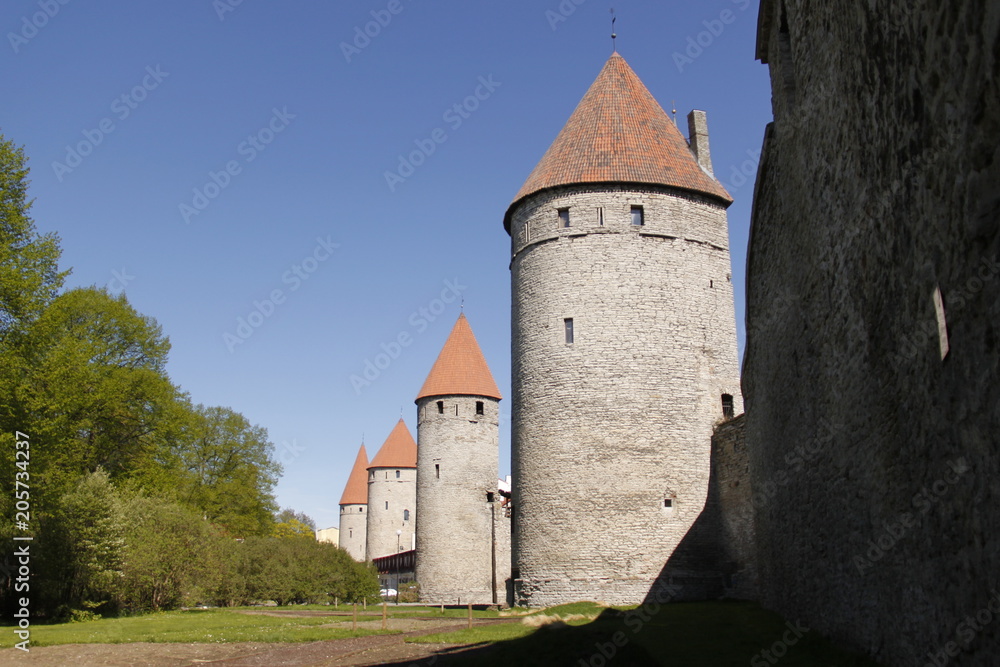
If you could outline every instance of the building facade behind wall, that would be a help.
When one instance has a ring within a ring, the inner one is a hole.
[[[714,424],[743,410],[740,393],[726,209],[731,199],[712,174],[704,112],[691,113],[689,143],[620,55],[614,54],[508,209],[504,224],[511,236],[512,312],[512,355],[513,561],[516,603],[538,606],[591,598],[614,603],[641,603],[671,554],[704,508],[708,486],[710,441]]]
[[[869,652],[886,665],[995,665],[1000,648],[1000,449],[1000,330],[1000,4],[985,1],[816,2],[765,0],[761,7],[757,56],[770,67],[775,121],[767,130],[755,197],[748,265],[748,340],[744,368],[748,447],[755,494],[766,487],[773,491],[755,504],[759,575],[764,604],[824,634]]]

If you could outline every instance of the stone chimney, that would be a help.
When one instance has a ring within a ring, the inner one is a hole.
[[[706,112],[699,110],[692,110],[687,117],[688,123],[690,148],[701,167],[714,177],[714,173],[711,160],[708,133]]]

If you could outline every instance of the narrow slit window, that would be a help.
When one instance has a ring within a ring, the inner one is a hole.
[[[644,226],[644,210],[642,206],[631,206],[631,224],[635,226]]]
[[[572,318],[565,318],[564,320],[565,340],[566,344],[574,344],[574,324]]]
[[[734,405],[733,396],[728,394],[723,394],[721,398],[724,418],[731,419],[734,417]]]
[[[570,227],[570,217],[568,208],[558,209],[559,226],[565,228]]]
[[[440,464],[435,464],[435,468],[436,478],[440,479]]]
[[[403,521],[409,521],[410,519],[410,512],[408,509],[404,509],[403,514]]]
[[[526,221],[524,227],[524,240],[526,243],[531,241],[531,232],[530,221]]]
[[[597,221],[599,226],[604,226],[604,207],[597,207]]]
[[[401,476],[401,472],[400,470],[396,470],[395,472],[395,476],[398,480]]]
[[[349,538],[352,538],[353,536],[353,530],[351,529],[349,529]]]
[[[482,401],[477,401],[476,404],[476,414],[479,415],[483,415],[484,413],[484,402]]]
[[[385,509],[388,510],[389,508],[389,502],[387,501],[385,501]]]
[[[444,402],[442,401],[437,401],[437,406],[438,414],[443,414],[444,412]]]

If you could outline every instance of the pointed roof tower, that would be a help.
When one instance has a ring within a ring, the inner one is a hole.
[[[416,402],[428,396],[451,395],[465,395],[482,396],[499,400],[502,398],[484,357],[464,313],[461,313],[456,323],[416,398]]]
[[[349,477],[339,504],[341,505],[354,504],[367,504],[368,490],[366,473],[369,463],[365,447],[363,443],[360,448]]]
[[[531,173],[507,210],[504,223],[509,233],[512,212],[523,199],[540,191],[564,185],[591,183],[627,183],[662,185],[696,192],[714,197],[729,205],[733,200],[718,181],[703,170],[678,129],[622,56],[614,52],[557,137]]]
[[[368,466],[368,469],[375,468],[417,468],[417,446],[404,421],[401,417],[374,458]]]

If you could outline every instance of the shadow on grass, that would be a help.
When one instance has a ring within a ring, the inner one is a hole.
[[[701,602],[697,603],[648,604],[630,611],[607,609],[592,622],[578,626],[558,624],[544,626],[522,638],[441,650],[432,658],[416,663],[408,660],[397,665],[542,665],[551,666],[658,665],[684,667],[766,666],[779,664],[783,667],[878,667],[876,663],[837,648],[820,636],[750,602]]]

